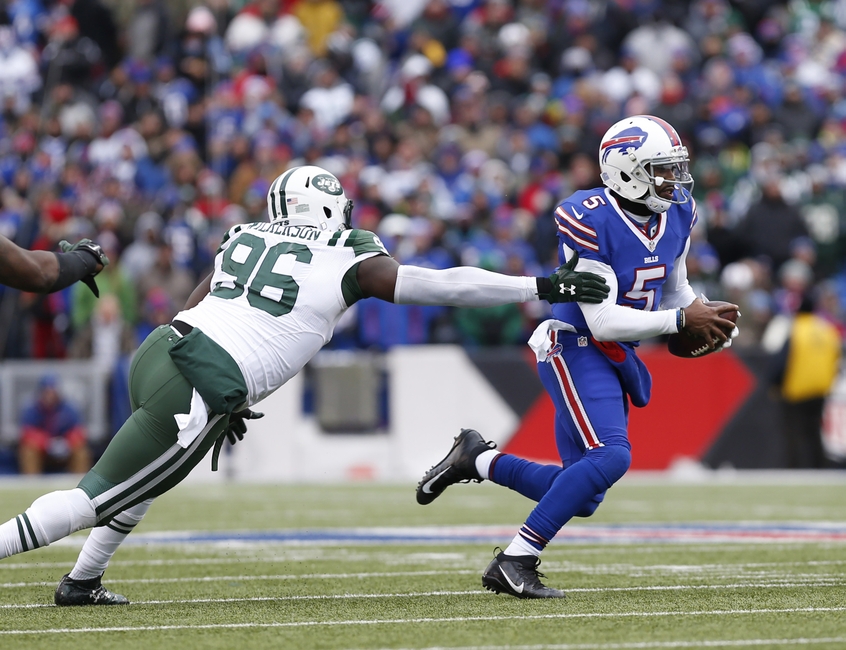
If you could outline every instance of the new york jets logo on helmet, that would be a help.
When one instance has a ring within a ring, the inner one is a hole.
[[[333,196],[339,196],[343,191],[339,180],[333,176],[326,174],[321,174],[316,176],[312,179],[312,183],[315,188]]]

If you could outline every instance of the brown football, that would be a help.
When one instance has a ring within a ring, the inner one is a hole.
[[[675,334],[671,334],[668,339],[667,344],[669,352],[676,356],[684,358],[699,358],[708,355],[720,349],[718,348],[713,349],[709,348],[705,338],[697,335],[692,335],[685,332]],[[721,314],[722,318],[736,323],[739,316],[738,310],[730,310]],[[709,301],[704,304],[714,307],[718,307],[722,305],[731,304],[723,301]]]

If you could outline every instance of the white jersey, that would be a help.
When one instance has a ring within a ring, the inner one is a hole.
[[[255,404],[287,382],[331,339],[335,327],[342,314],[359,297],[344,291],[342,284],[345,274],[355,264],[371,257],[388,254],[382,243],[374,233],[362,230],[326,232],[313,227],[293,226],[265,223],[252,223],[233,227],[226,235],[216,256],[210,293],[194,308],[180,312],[175,318],[197,328],[228,352],[240,368],[249,392],[247,406]]]

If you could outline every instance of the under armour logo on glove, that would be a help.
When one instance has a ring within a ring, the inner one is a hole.
[[[552,303],[575,302],[600,303],[609,295],[609,288],[604,278],[599,275],[588,272],[578,272],[574,270],[579,258],[578,253],[574,252],[570,260],[559,268],[547,278],[538,278],[538,297]]]

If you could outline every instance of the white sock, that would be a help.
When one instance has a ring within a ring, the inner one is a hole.
[[[134,506],[116,515],[108,524],[93,529],[83,547],[75,565],[70,573],[70,578],[76,580],[84,580],[98,577],[104,573],[112,557],[126,537],[142,519],[154,499],[149,499]]]
[[[531,555],[537,557],[540,555],[541,551],[529,543],[518,533],[509,545],[505,550],[503,554],[511,556],[522,556]]]
[[[489,472],[493,460],[502,453],[493,449],[489,449],[480,453],[476,458],[475,463],[476,470],[481,479],[490,479]]]
[[[76,488],[70,490],[52,492],[36,499],[25,512],[0,526],[0,558],[41,547],[63,538],[72,533],[93,526],[96,522],[96,515],[94,505],[83,490]]]

